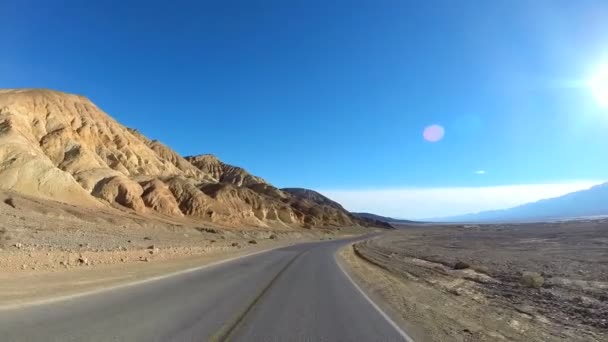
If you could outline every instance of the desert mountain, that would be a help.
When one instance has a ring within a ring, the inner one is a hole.
[[[436,219],[441,221],[464,222],[518,221],[542,220],[570,218],[590,216],[608,215],[608,183],[598,185],[594,186],[589,189],[570,193],[559,197],[547,199],[514,207],[509,209],[489,211],[459,216]]]
[[[375,214],[362,212],[352,212],[353,215],[357,217],[362,218],[370,219],[384,222],[400,224],[408,224],[421,223],[423,222],[402,219],[398,219],[390,217],[383,216]]]
[[[220,182],[233,184],[239,186],[245,186],[257,184],[267,184],[266,181],[261,178],[252,175],[242,168],[223,163],[216,157],[210,154],[204,154],[202,155],[186,157],[186,160],[203,172],[210,175]]]
[[[184,158],[170,148],[155,140],[150,140],[136,130],[122,126],[85,97],[47,90],[23,89],[19,90],[0,90],[0,189],[16,191],[31,196],[54,200],[79,206],[96,207],[107,205],[144,214],[158,214],[174,217],[185,217],[235,226],[315,226],[370,225],[369,221],[361,220],[353,216],[338,204],[312,191],[285,191],[275,188],[259,177],[250,174],[242,168],[226,164],[209,154]]]
[[[340,204],[324,196],[319,193],[312,190],[300,188],[284,188],[280,190],[288,193],[298,197],[304,199],[320,204],[328,206],[341,211],[345,210]]]

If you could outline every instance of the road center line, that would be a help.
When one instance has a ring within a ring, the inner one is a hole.
[[[235,317],[235,319],[226,324],[208,340],[215,342],[223,342],[229,340],[230,336],[243,321],[246,317],[260,301],[263,296],[267,293],[285,271],[301,256],[308,253],[309,249],[301,252],[292,258],[270,281],[240,314]]]

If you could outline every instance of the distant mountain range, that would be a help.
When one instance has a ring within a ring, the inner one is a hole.
[[[445,217],[434,219],[431,221],[459,222],[481,222],[504,221],[519,221],[542,220],[570,218],[589,216],[593,216],[608,215],[608,183],[599,184],[588,189],[570,193],[559,197],[541,200],[536,202],[525,204],[511,208],[502,210],[496,210],[450,217]]]

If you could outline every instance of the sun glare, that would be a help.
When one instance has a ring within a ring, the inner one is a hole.
[[[589,82],[589,86],[595,98],[599,105],[603,107],[608,108],[608,64],[600,69],[598,71],[591,79]]]

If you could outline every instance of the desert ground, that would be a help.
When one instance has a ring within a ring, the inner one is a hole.
[[[240,229],[199,222],[185,218],[179,221],[172,217],[156,216],[143,216],[136,213],[109,208],[89,209],[25,196],[11,192],[1,192],[0,197],[0,289],[0,306],[13,305],[73,294],[131,282],[203,265],[211,262],[304,241],[324,240],[370,232],[369,228],[293,229],[284,227],[274,228],[244,227]]]
[[[373,294],[390,305],[385,309],[398,318],[416,340],[435,341],[608,341],[608,220],[580,220],[567,222],[488,225],[403,226],[397,231],[385,234],[378,238],[358,243],[341,251],[340,255],[360,282]]]

